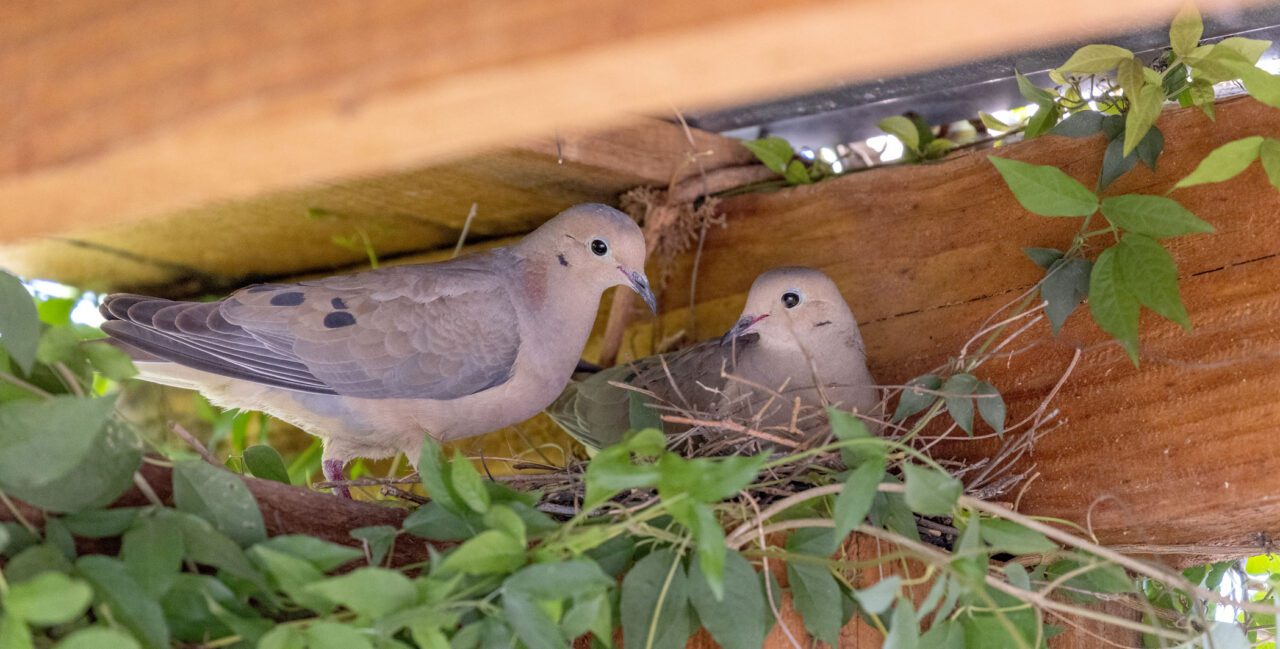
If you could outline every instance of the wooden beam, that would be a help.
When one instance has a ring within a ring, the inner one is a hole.
[[[26,277],[38,277],[96,290],[126,290],[185,296],[216,293],[267,278],[358,269],[368,264],[364,244],[384,261],[413,252],[454,248],[473,202],[478,213],[468,232],[467,241],[486,241],[527,232],[562,209],[579,202],[616,203],[620,193],[640,185],[701,184],[701,174],[738,176],[742,171],[759,172],[752,155],[735,140],[655,120],[641,120],[629,126],[601,132],[570,131],[454,161],[251,197],[190,207],[133,222],[121,223],[0,245],[0,265]],[[3,211],[0,230],[0,242],[21,236],[27,220],[17,211]],[[345,238],[356,245],[337,245],[334,238]]]
[[[1256,166],[1230,182],[1176,191],[1174,197],[1217,228],[1217,234],[1178,238],[1169,243],[1182,275],[1183,297],[1196,329],[1189,334],[1155,317],[1142,318],[1142,366],[1136,369],[1080,309],[1055,340],[1045,327],[1030,331],[1021,342],[1036,345],[1008,362],[989,363],[980,371],[1005,393],[1012,422],[1026,415],[1044,397],[1078,348],[1084,351],[1079,367],[1054,403],[1064,425],[1045,436],[1033,454],[1040,475],[1021,498],[1023,511],[1087,523],[1104,543],[1180,545],[1221,546],[1232,555],[1280,534],[1280,454],[1268,452],[1280,431],[1280,297],[1280,195]],[[998,150],[956,154],[939,163],[876,170],[775,193],[737,196],[722,203],[729,227],[710,232],[701,260],[697,339],[720,334],[733,321],[754,275],[775,266],[802,263],[823,268],[837,280],[863,325],[873,372],[883,384],[899,384],[953,357],[983,319],[1030,287],[1043,273],[1020,252],[1024,246],[1068,246],[1078,221],[1035,217],[1020,207],[986,158],[993,155],[1058,166],[1090,186],[1096,179],[1105,146],[1101,137],[1079,140],[1047,136]],[[1280,136],[1280,112],[1248,99],[1220,102],[1216,123],[1194,110],[1168,111],[1159,122],[1168,142],[1156,173],[1141,167],[1120,180],[1108,193],[1164,193],[1216,146],[1247,135]],[[667,305],[687,304],[690,259],[684,259],[666,296]],[[988,455],[995,444],[973,442],[953,445],[950,452],[973,460]],[[685,310],[671,309],[664,320],[668,332],[686,325]]]
[[[553,0],[452,2],[441,0],[210,2],[202,0],[88,0],[70,5],[24,1],[0,4],[0,206],[0,230],[8,240],[75,231],[90,225],[132,222],[201,205],[240,200],[351,178],[390,173],[516,141],[611,123],[639,114],[670,114],[673,107],[712,106],[984,56],[1168,19],[1182,0],[1079,0],[1069,12],[1047,11],[1037,3],[1004,0],[958,3],[948,0],[719,0],[691,3],[680,0]],[[1238,1],[1204,2],[1204,9],[1239,5]]]

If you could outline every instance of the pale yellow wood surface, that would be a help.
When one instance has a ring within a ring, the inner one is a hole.
[[[561,210],[580,201],[616,204],[620,193],[640,185],[666,186],[699,174],[754,163],[754,157],[736,141],[655,120],[642,120],[632,126],[594,133],[572,131],[462,159],[369,178],[358,178],[234,201],[222,201],[131,222],[0,245],[0,266],[25,276],[45,278],[96,290],[123,290],[183,296],[222,292],[262,278],[356,270],[369,262],[361,249],[364,241],[385,261],[407,253],[440,249],[452,252],[473,201],[478,211],[466,240],[486,241],[526,232]],[[356,242],[355,249],[335,244],[335,236]],[[15,212],[0,212],[0,221],[20,216]]]
[[[400,173],[505,144],[682,108],[722,105],[849,80],[915,70],[1168,19],[1181,0],[1078,0],[1067,10],[1060,4],[1006,0],[961,3],[950,0],[652,0],[551,0],[450,2],[443,0],[212,2],[205,0],[85,0],[69,3],[14,0],[0,5],[0,240],[10,241],[141,220],[203,206]],[[1206,10],[1236,2],[1203,2]]]

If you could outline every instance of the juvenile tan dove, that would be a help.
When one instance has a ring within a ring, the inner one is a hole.
[[[800,267],[779,268],[761,274],[752,285],[741,318],[722,339],[706,341],[680,351],[624,363],[569,385],[546,412],[567,432],[593,450],[618,442],[645,414],[637,409],[662,405],[692,412],[749,420],[761,428],[789,426],[796,396],[808,408],[828,404],[875,417],[881,398],[866,364],[864,345],[854,317],[834,282],[818,270]],[[617,387],[618,382],[645,392]],[[770,392],[779,392],[784,398],[770,398]],[[679,429],[667,424],[668,433]]]
[[[201,391],[217,406],[264,411],[324,439],[323,471],[327,480],[341,479],[346,462],[356,457],[383,458],[403,451],[416,466],[425,434],[443,442],[487,432],[530,418],[552,402],[570,379],[594,323],[602,292],[615,285],[629,285],[654,309],[655,301],[644,272],[645,245],[641,230],[627,215],[603,205],[583,204],[564,211],[514,245],[435,264],[408,265],[291,284],[256,285],[244,288],[217,302],[193,303],[124,294],[110,295],[102,305],[105,332],[135,357],[142,379]]]

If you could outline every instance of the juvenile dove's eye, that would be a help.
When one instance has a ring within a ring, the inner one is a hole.
[[[789,309],[795,307],[801,300],[800,296],[794,292],[788,292],[783,294],[781,300],[785,307]]]
[[[600,239],[593,239],[590,244],[591,251],[598,256],[603,256],[607,254],[609,250],[608,245],[606,242]]]

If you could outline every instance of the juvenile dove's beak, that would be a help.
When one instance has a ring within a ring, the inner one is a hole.
[[[768,314],[759,315],[757,316],[748,314],[741,317],[735,324],[722,338],[720,344],[723,346],[731,344],[737,338],[749,332],[755,324],[767,317]]]
[[[632,288],[644,301],[654,314],[657,314],[656,303],[656,298],[645,275],[639,271],[631,271],[619,266],[619,270],[626,276]]]

